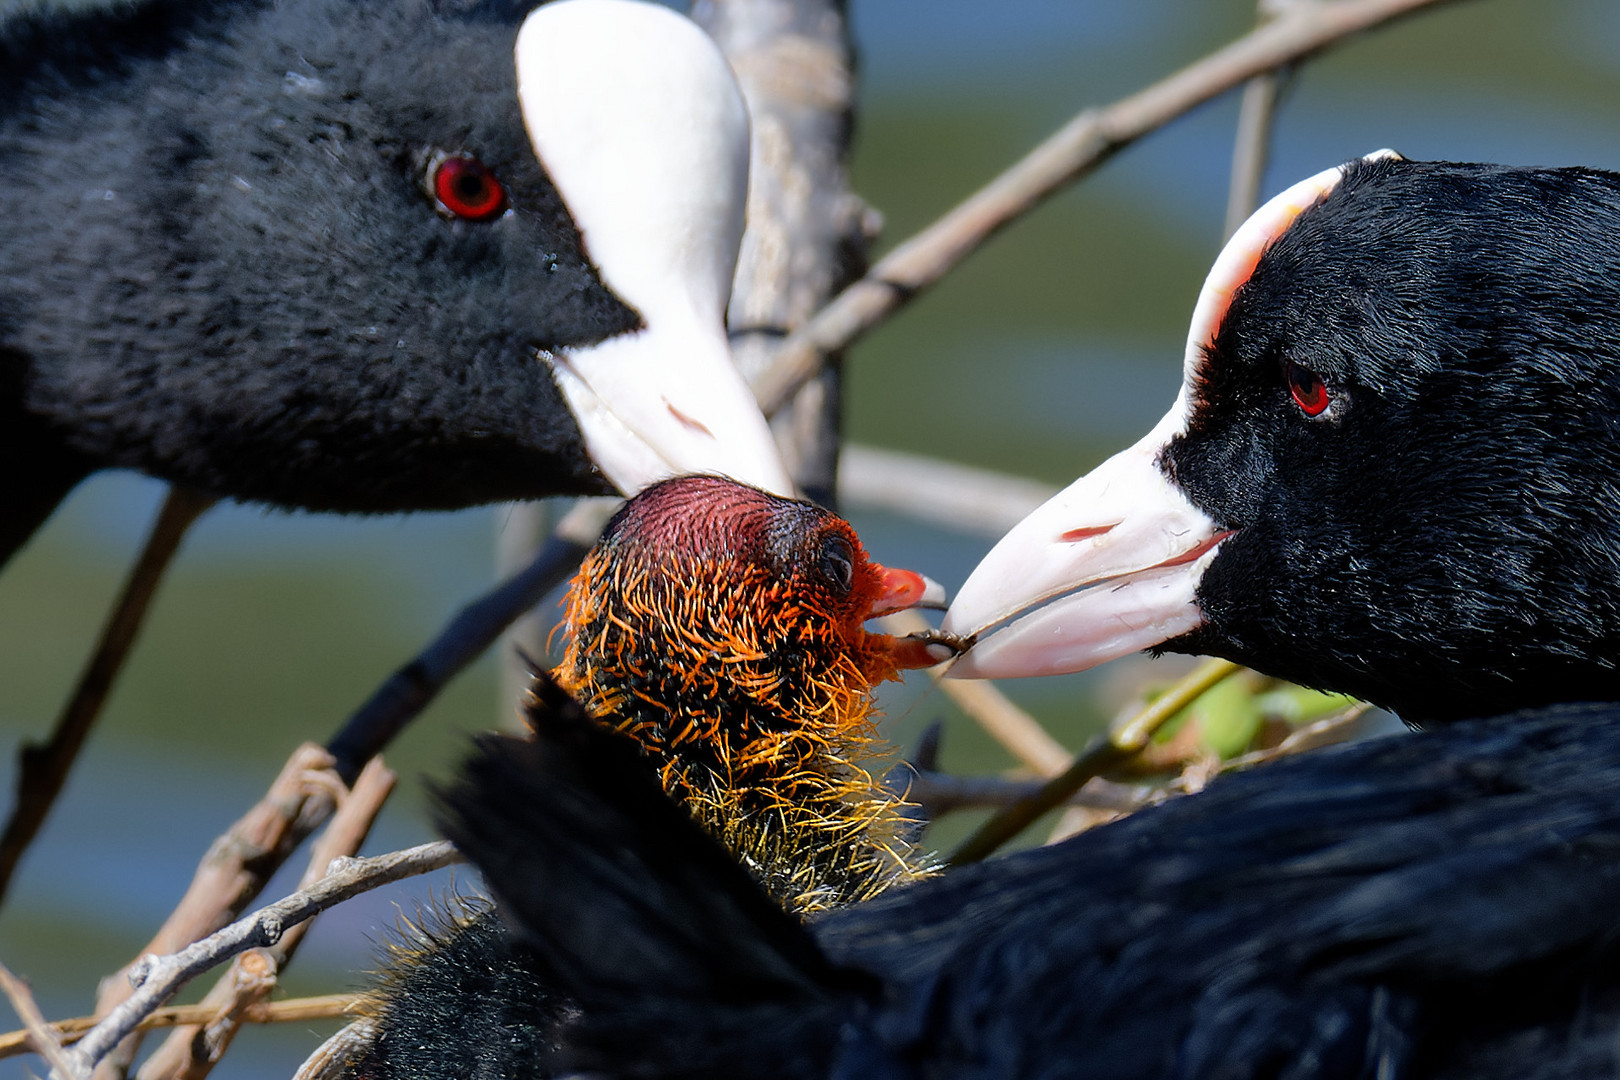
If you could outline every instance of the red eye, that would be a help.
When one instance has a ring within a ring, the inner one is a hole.
[[[1296,404],[1307,417],[1315,417],[1323,413],[1330,403],[1330,397],[1323,381],[1319,375],[1290,361],[1287,365],[1286,376],[1291,394]]]
[[[433,195],[446,210],[458,217],[475,221],[489,220],[502,212],[507,204],[504,190],[493,174],[477,159],[464,156],[453,156],[444,158],[437,166],[432,179]]]

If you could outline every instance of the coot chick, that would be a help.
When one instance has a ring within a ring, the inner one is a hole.
[[[626,762],[660,805],[675,798],[677,820],[722,844],[720,860],[745,876],[763,908],[785,920],[863,899],[931,872],[930,863],[909,842],[913,826],[895,794],[874,780],[864,765],[879,751],[871,698],[876,683],[951,655],[945,643],[867,632],[866,619],[939,599],[936,586],[914,573],[872,563],[848,523],[820,508],[712,477],[686,477],[657,484],[626,504],[583,565],[571,588],[564,629],[570,640],[565,660],[552,675],[539,675],[524,708],[532,729],[542,735],[559,725],[588,728]],[[358,1036],[344,1049],[344,1075],[384,1078],[514,1075],[539,1066],[560,1022],[577,1012],[542,959],[511,940],[497,914],[476,909],[432,917],[393,950]],[[488,738],[491,754],[524,753],[519,740]]]
[[[15,550],[80,479],[97,468],[128,467],[211,494],[312,510],[371,512],[456,508],[494,500],[637,489],[675,472],[716,471],[786,492],[791,484],[751,394],[731,363],[722,320],[743,222],[748,146],[746,109],[722,55],[698,28],[662,6],[627,0],[568,0],[543,7],[505,0],[141,0],[98,8],[17,8],[0,23],[0,175],[12,213],[0,243],[0,461],[8,494],[0,519],[0,560]]]
[[[1043,849],[969,867],[824,915],[804,931],[761,917],[738,873],[695,881],[670,867],[671,821],[613,820],[614,843],[571,832],[621,798],[633,778],[540,747],[490,786],[464,784],[450,799],[450,827],[580,1010],[552,1058],[558,1067],[614,1076],[945,1077],[1612,1077],[1620,1072],[1620,693],[1616,693],[1616,364],[1620,359],[1620,177],[1595,172],[1407,162],[1383,154],[1314,177],[1265,206],[1220,255],[1193,318],[1182,397],[1155,431],[1044,507],[996,547],[959,595],[946,625],[980,635],[956,674],[1030,674],[1077,668],[1144,647],[1212,651],[1309,684],[1364,695],[1433,730],[1330,749],[1213,782],[1207,790]],[[591,928],[612,915],[615,948],[590,950]],[[692,910],[726,912],[722,927],[694,920]],[[483,780],[498,768],[481,758],[469,774]]]

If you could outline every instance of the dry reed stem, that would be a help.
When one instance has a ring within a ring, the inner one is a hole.
[[[1074,758],[1067,769],[1044,784],[1038,793],[996,813],[965,841],[947,860],[949,865],[957,866],[982,860],[1039,818],[1042,814],[1063,804],[1089,780],[1119,765],[1146,748],[1154,733],[1177,713],[1221,681],[1243,669],[1227,660],[1207,659],[1168,690],[1122,724],[1113,725],[1108,733],[1095,739]]]
[[[247,1016],[247,1011],[269,997],[313,921],[290,927],[275,947],[241,954],[202,1001],[217,1011],[202,1024],[176,1029],[140,1067],[138,1080],[203,1080],[222,1056]],[[376,757],[365,766],[352,788],[340,798],[336,812],[312,846],[308,863],[298,887],[309,888],[321,879],[334,859],[356,856],[395,785],[398,777]]]
[[[350,1015],[364,995],[356,993],[342,993],[290,999],[273,1002],[262,1002],[245,1010],[243,1020],[248,1023],[267,1024],[329,1019]],[[208,1023],[218,1012],[213,1005],[200,1004],[164,1006],[152,1011],[138,1024],[138,1030],[150,1030]],[[72,1045],[99,1022],[93,1015],[48,1022],[44,1025],[64,1045]],[[29,1041],[30,1033],[26,1028],[0,1034],[0,1060],[35,1051]]]
[[[438,841],[371,858],[335,860],[327,875],[312,887],[294,893],[171,955],[141,957],[130,976],[136,990],[93,1028],[67,1053],[88,1065],[98,1061],[139,1026],[140,1020],[196,975],[250,948],[274,946],[289,928],[345,900],[394,881],[432,871],[461,861],[461,856],[448,841]]]
[[[164,574],[188,529],[216,500],[185,488],[171,486],[140,554],[110,612],[96,646],[56,724],[49,741],[43,745],[26,744],[19,750],[15,806],[0,838],[0,903],[5,895],[21,859],[45,821],[101,711]]]

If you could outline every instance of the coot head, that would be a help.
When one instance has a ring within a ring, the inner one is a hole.
[[[1406,161],[1385,152],[1302,181],[1260,210],[1220,255],[1197,305],[1187,347],[1184,386],[1169,414],[1147,436],[1057,496],[1001,540],[960,592],[946,627],[981,638],[954,671],[963,676],[1029,675],[1079,669],[1143,647],[1222,655],[1299,682],[1354,693],[1421,723],[1555,701],[1620,698],[1620,440],[1620,177],[1587,169],[1546,170]]]

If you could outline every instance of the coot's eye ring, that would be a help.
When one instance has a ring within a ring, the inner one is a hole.
[[[1285,375],[1292,400],[1305,416],[1313,418],[1321,416],[1332,403],[1332,397],[1320,375],[1292,361],[1287,361]]]
[[[467,154],[445,154],[430,161],[426,178],[428,188],[441,212],[449,216],[472,221],[488,221],[501,215],[509,205],[504,188],[491,170],[476,158]]]
[[[854,551],[848,540],[841,536],[833,535],[824,539],[819,555],[818,568],[823,578],[842,595],[848,594],[853,587]]]

